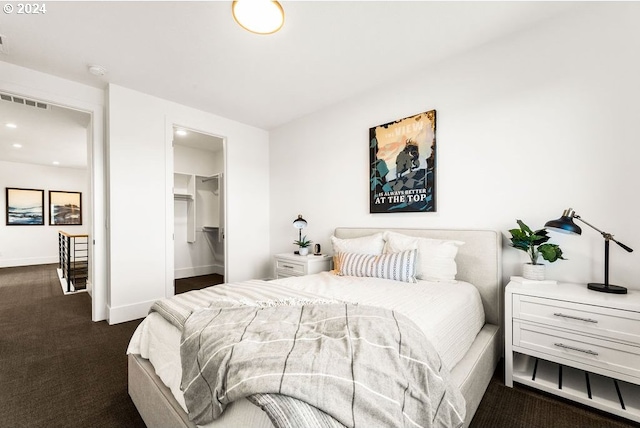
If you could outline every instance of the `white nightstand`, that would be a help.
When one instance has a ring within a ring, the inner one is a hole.
[[[523,284],[511,281],[506,287],[505,306],[505,384],[511,388],[515,381],[640,423],[640,292],[630,289],[626,295],[609,294],[588,290],[586,285],[563,283],[552,285]]]
[[[275,255],[275,269],[276,279],[294,276],[302,276],[330,270],[332,259],[329,255],[318,255],[320,256],[310,255],[302,256],[291,253],[283,253]]]

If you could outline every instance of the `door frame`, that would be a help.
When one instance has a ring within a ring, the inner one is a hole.
[[[227,227],[228,194],[227,190],[228,174],[227,151],[227,137],[212,129],[205,129],[189,125],[189,120],[183,118],[165,117],[165,124],[166,193],[166,210],[165,214],[166,222],[166,247],[165,264],[166,268],[165,297],[172,297],[175,293],[174,283],[175,271],[174,220],[174,198],[173,194],[174,180],[173,131],[175,126],[176,127],[189,131],[207,135],[218,138],[222,140],[223,171],[224,177],[222,181],[223,183],[224,231],[224,274],[225,282],[228,277],[228,250]]]
[[[100,90],[101,96],[92,96],[90,92],[83,88],[75,87],[68,83],[61,88],[46,75],[36,77],[32,76],[26,76],[22,73],[15,73],[13,77],[14,82],[0,81],[0,91],[58,106],[88,113],[91,117],[87,143],[88,159],[87,168],[89,169],[91,197],[90,235],[93,242],[90,261],[90,265],[92,321],[101,321],[107,319],[107,297],[109,289],[107,274],[107,268],[108,246],[106,228],[106,195],[105,154],[104,91]],[[89,89],[97,91],[94,87]]]

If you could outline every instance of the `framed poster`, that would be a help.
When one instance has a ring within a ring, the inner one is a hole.
[[[435,185],[436,167],[436,110],[425,112],[369,129],[370,167],[370,213],[413,212],[436,212],[436,189]]]
[[[82,225],[82,215],[81,192],[49,191],[49,225]]]
[[[15,188],[10,188],[6,187],[6,225],[44,225],[44,190]]]

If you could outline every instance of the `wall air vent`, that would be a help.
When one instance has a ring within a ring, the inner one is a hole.
[[[0,93],[0,99],[4,101],[14,102],[15,103],[37,108],[45,110],[50,110],[50,105],[46,103],[12,95],[4,93]]]

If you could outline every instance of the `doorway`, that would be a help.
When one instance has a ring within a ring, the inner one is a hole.
[[[75,280],[72,285],[76,291],[87,291],[92,299],[92,320],[97,321],[104,318],[104,284],[102,276],[104,247],[89,245],[96,239],[95,222],[96,211],[95,200],[103,197],[102,193],[95,193],[95,184],[102,186],[101,168],[97,172],[94,167],[96,161],[102,162],[102,157],[96,158],[94,144],[102,145],[102,139],[96,142],[94,115],[98,108],[87,108],[83,106],[64,105],[29,96],[0,91],[0,115],[7,123],[0,130],[0,140],[3,146],[0,152],[0,187],[33,189],[42,195],[42,205],[38,210],[42,215],[40,223],[24,228],[3,223],[4,234],[11,252],[0,252],[0,267],[39,265],[50,265],[54,273],[59,266],[60,245],[59,232],[75,236],[83,236],[82,263],[74,263]],[[69,277],[60,279],[63,293],[68,294]],[[57,205],[71,197],[73,202]],[[62,215],[68,211],[70,206],[73,212]]]
[[[182,126],[174,125],[172,130],[173,134],[173,263],[174,294],[223,283],[226,272],[225,207],[225,167],[224,138],[193,130]]]

